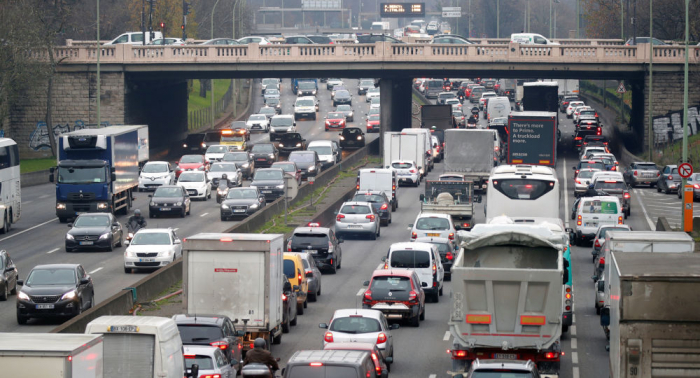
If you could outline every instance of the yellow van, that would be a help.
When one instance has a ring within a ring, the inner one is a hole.
[[[305,271],[301,257],[295,253],[284,253],[284,261],[283,266],[284,274],[286,275],[293,287],[296,286],[297,298],[297,314],[302,315],[307,305],[308,283]]]

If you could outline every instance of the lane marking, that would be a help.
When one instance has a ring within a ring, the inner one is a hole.
[[[579,368],[577,367],[573,367],[573,378],[580,378]]]
[[[58,220],[58,218],[54,218],[54,219],[44,222],[24,230],[11,235],[4,238],[0,239],[0,241],[3,241],[14,237],[42,226],[52,222],[54,222]]]
[[[176,231],[180,228],[175,228],[172,230]]]
[[[571,341],[571,349],[577,349],[577,338],[572,338]]]
[[[570,333],[572,337],[575,336],[576,336],[576,326],[572,325],[571,327],[570,325]]]
[[[43,195],[38,197],[40,199],[48,198],[50,196],[48,195]]]
[[[449,331],[445,331],[445,334],[443,338],[443,341],[449,341],[450,333]]]
[[[31,200],[27,201],[22,202],[23,206],[24,205],[34,202]]]
[[[89,274],[93,274],[103,269],[103,267],[100,267],[94,270],[89,272]]]
[[[573,364],[578,364],[578,353],[576,352],[572,352],[572,357],[571,355],[572,363]]]
[[[576,322],[576,316],[574,313],[572,316],[572,323],[575,324]]]
[[[53,249],[45,253],[49,254],[53,253],[59,250],[59,248],[54,248],[56,249]]]
[[[563,168],[564,182],[564,190],[565,194],[564,198],[565,204],[565,214],[567,213],[569,208],[568,201],[568,189],[567,170]],[[565,227],[568,228],[569,226],[569,217],[565,217]],[[566,158],[563,158],[564,168],[568,167],[567,166],[566,162]]]
[[[208,211],[207,213],[204,213],[200,215],[200,217],[204,217],[204,216],[208,215]]]
[[[360,296],[364,294],[362,293],[364,293],[366,289],[364,288],[359,288],[361,289],[357,292],[356,296]]]
[[[435,378],[438,376],[435,374],[430,374],[428,378]]]
[[[638,200],[638,203],[642,209],[644,215],[647,221],[650,230],[655,230],[656,228],[649,215],[643,202],[644,201]],[[635,193],[639,195],[639,191],[638,189],[634,189]]]

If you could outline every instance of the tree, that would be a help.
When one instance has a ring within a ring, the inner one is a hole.
[[[183,0],[159,0],[153,3],[152,26],[154,31],[161,30],[160,26],[161,22],[164,24],[163,35],[167,37],[181,37],[182,33],[181,25],[183,24]],[[129,17],[129,26],[131,30],[141,30],[142,12],[145,7],[145,14],[143,14],[143,19],[145,24],[144,28],[148,31],[148,16],[150,8],[148,1],[144,0],[127,0],[127,6]],[[196,38],[198,26],[196,10],[196,6],[190,6],[190,13],[187,17],[187,25],[186,30],[188,38]],[[194,0],[187,0],[191,5]]]

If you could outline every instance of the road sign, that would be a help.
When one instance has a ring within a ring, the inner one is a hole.
[[[681,177],[683,178],[687,178],[691,176],[693,172],[693,166],[688,163],[684,163],[679,166],[678,171]]]
[[[445,18],[457,18],[461,17],[461,7],[442,7],[442,17]]]
[[[617,89],[617,93],[623,94],[626,93],[626,89],[623,82],[621,81]]]

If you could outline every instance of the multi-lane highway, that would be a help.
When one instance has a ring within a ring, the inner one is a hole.
[[[95,287],[95,297],[97,304],[146,276],[146,272],[125,274],[123,268],[123,259],[124,247],[117,248],[112,252],[66,252],[64,246],[65,235],[68,230],[67,225],[59,223],[55,215],[55,190],[52,184],[24,188],[22,195],[22,218],[7,235],[0,235],[0,248],[8,251],[16,264],[21,278],[25,278],[33,267],[40,264],[65,263],[81,263],[93,278]],[[148,228],[173,227],[181,238],[201,232],[221,232],[232,226],[236,222],[220,222],[219,206],[213,198],[205,202],[193,200],[191,214],[183,219],[175,217],[167,218],[148,219]],[[338,140],[338,132],[325,132],[323,116],[333,109],[329,91],[320,83],[318,97],[320,104],[320,111],[316,120],[297,120],[297,129],[306,138],[307,142],[324,139]],[[47,332],[59,324],[60,320],[53,321],[40,319],[31,320],[27,326],[18,326],[16,319],[15,296],[11,296],[7,302],[0,302],[0,332]],[[284,114],[293,114],[293,108],[296,97],[290,90],[291,86],[289,80],[284,79],[281,100]],[[364,97],[355,96],[353,107],[355,111],[355,119],[349,126],[359,125],[364,129],[363,115],[370,106],[364,102]],[[256,80],[250,112],[256,113],[263,104],[258,82]],[[147,213],[149,199],[146,193],[135,193],[134,209],[138,208]],[[268,134],[261,133],[251,135],[251,143],[269,142]],[[347,79],[346,84],[351,92],[356,94],[357,79]],[[174,163],[180,157],[172,152],[167,158]],[[371,141],[378,137],[378,134],[368,134],[366,140]],[[117,217],[122,224],[126,222],[127,216],[121,215]]]

